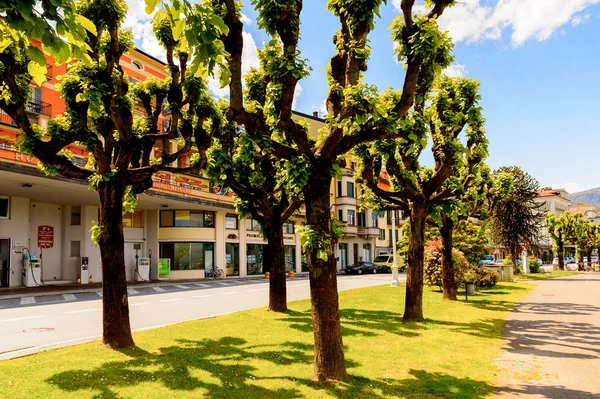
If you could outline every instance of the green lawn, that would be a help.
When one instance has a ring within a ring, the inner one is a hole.
[[[514,277],[517,280],[536,280],[554,278],[574,275],[578,274],[578,272],[562,270],[555,270],[557,271],[552,271],[548,273],[521,274]]]
[[[312,382],[312,333],[309,301],[292,302],[288,314],[274,314],[260,309],[204,320],[190,322],[135,334],[136,348],[113,352],[98,342],[50,351],[23,358],[0,362],[0,397],[33,399],[38,398],[238,398],[242,399],[263,398],[455,398],[475,399],[488,397],[492,393],[497,371],[491,364],[501,346],[501,327],[507,311],[533,287],[529,284],[502,284],[469,298],[469,302],[444,302],[440,293],[425,288],[424,299],[427,323],[401,323],[405,289],[383,286],[340,292],[347,365],[351,378],[348,382],[321,384]]]

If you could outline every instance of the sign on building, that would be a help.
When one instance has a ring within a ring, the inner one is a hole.
[[[46,225],[40,225],[38,228],[38,247],[41,249],[48,249],[53,248],[54,240],[54,227]]]

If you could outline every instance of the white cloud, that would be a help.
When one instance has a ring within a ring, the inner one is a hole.
[[[459,64],[453,64],[449,66],[449,67],[442,71],[442,73],[450,77],[461,77],[465,76],[468,72],[465,65]]]
[[[145,9],[145,0],[127,0],[129,10],[122,28],[131,29],[133,34],[136,46],[151,55],[162,60],[165,60],[165,51],[156,38],[152,30],[152,15],[146,14]]]
[[[440,19],[440,27],[444,30],[448,30],[455,42],[465,41],[470,42],[485,40],[500,40],[505,29],[511,30],[511,41],[514,46],[519,46],[532,39],[543,41],[549,38],[553,32],[570,21],[576,26],[575,19],[571,20],[575,14],[594,4],[600,3],[600,0],[498,0],[495,5],[487,5],[490,1],[474,0],[462,0],[454,6],[446,10]],[[400,12],[400,0],[393,0],[394,7]]]
[[[241,13],[241,17],[240,18],[241,22],[245,25],[251,25],[253,22],[253,20],[247,16],[245,14]]]
[[[584,191],[590,187],[583,186],[582,184],[574,182],[569,182],[561,184],[553,185],[549,186],[557,189],[562,188],[570,194],[579,192]]]
[[[297,83],[295,88],[293,101],[292,104],[292,109],[296,109],[297,101],[298,99],[301,95],[303,91],[303,88],[300,83]]]
[[[590,20],[591,16],[590,14],[585,14],[587,15],[580,16],[576,16],[572,18],[571,22],[573,27],[574,27],[580,24],[588,22]]]

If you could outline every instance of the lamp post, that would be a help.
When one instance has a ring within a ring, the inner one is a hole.
[[[395,220],[396,211],[392,211],[392,236],[391,238],[393,243],[392,248],[393,246],[393,256],[392,275],[392,279],[391,286],[395,287],[399,286],[398,275],[397,255],[396,242],[396,224],[395,226],[396,218]]]

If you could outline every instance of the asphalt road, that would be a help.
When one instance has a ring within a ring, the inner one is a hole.
[[[23,356],[52,348],[73,345],[101,338],[102,327],[101,320],[101,293],[90,292],[81,293],[0,300],[0,360]],[[129,289],[130,316],[133,330],[140,331],[191,320],[206,318],[264,306],[268,305],[268,280],[253,280],[239,281],[231,280],[206,283],[188,283],[133,289]],[[338,276],[338,290],[344,290],[386,284],[391,281],[391,274]],[[288,279],[288,301],[306,299],[310,297],[308,279],[304,277]],[[405,281],[405,273],[400,273],[400,280]]]

